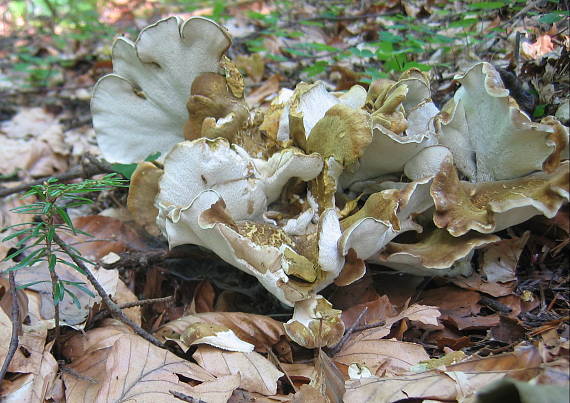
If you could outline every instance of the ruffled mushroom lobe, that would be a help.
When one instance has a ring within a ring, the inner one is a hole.
[[[231,43],[230,35],[215,22],[196,16],[184,22],[176,17],[169,17],[145,28],[134,43],[125,38],[118,38],[113,45],[113,72],[100,79],[95,86],[91,106],[94,127],[103,156],[111,162],[130,163],[142,161],[149,155],[159,151],[164,156],[177,143],[184,139],[184,125],[188,117],[186,105],[194,79],[204,72],[218,72],[220,59]]]
[[[490,63],[478,63],[463,74],[456,77],[462,85],[451,100],[444,107],[437,120],[439,142],[450,149],[453,154],[455,163],[459,170],[473,182],[482,182],[511,179],[526,175],[544,168],[549,171],[556,169],[560,154],[568,143],[568,132],[553,118],[544,119],[541,123],[533,123],[509,95],[509,91],[504,86],[498,73]]]
[[[158,210],[154,204],[155,199],[159,192],[159,182],[164,171],[151,162],[143,162],[138,164],[131,177],[127,202],[127,208],[134,220],[146,230],[150,234],[155,236],[160,234],[160,230],[156,225],[156,218],[158,215]]]
[[[295,342],[301,346],[310,349],[320,347],[331,347],[335,345],[340,341],[345,329],[344,324],[341,318],[342,311],[338,310],[332,308],[332,304],[319,294],[311,298],[296,302],[294,311],[293,318],[284,324],[286,334]]]
[[[417,275],[449,275],[458,261],[472,258],[473,250],[500,240],[498,236],[482,234],[472,231],[460,237],[454,237],[444,230],[440,229],[434,229],[425,235],[421,234],[418,242],[412,243],[399,243],[395,241],[390,242],[379,254],[369,259],[369,262],[380,264],[399,271]],[[455,272],[452,274],[468,274]],[[459,265],[462,269],[465,265]]]
[[[442,170],[435,176],[431,190],[431,194],[435,203],[434,223],[440,228],[445,228],[452,236],[460,236],[472,230],[487,234],[495,232],[523,222],[536,215],[542,214],[551,219],[566,200],[570,197],[568,191],[570,174],[568,161],[563,162],[558,169],[551,174],[540,172],[516,179],[475,184],[459,180],[457,171],[450,158],[442,166]]]

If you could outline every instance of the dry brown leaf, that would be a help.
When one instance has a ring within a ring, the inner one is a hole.
[[[270,347],[279,342],[280,337],[284,334],[283,324],[267,316],[258,315],[238,312],[208,312],[185,316],[164,325],[155,332],[155,335],[163,340],[167,338],[175,339],[179,337],[190,324],[203,322],[222,325],[230,329],[236,334],[239,339],[254,345],[257,351],[264,352]]]
[[[29,222],[29,216],[24,214],[19,214],[10,210],[28,204],[34,203],[37,199],[34,197],[29,197],[22,199],[20,194],[15,194],[2,198],[0,205],[0,228],[6,227],[27,222]],[[8,246],[10,248],[18,241],[14,239],[0,243],[0,245]],[[11,230],[7,230],[7,231],[0,233],[0,236],[3,238],[9,235]],[[24,226],[13,229],[13,231],[26,228]]]
[[[6,380],[2,382],[0,394],[0,401],[10,402],[14,401],[23,402],[41,402],[46,401],[50,397],[53,388],[57,381],[56,380],[59,368],[57,362],[50,352],[53,343],[50,343],[43,348],[40,361],[36,363],[37,367],[25,375],[18,377],[12,381]]]
[[[228,403],[242,403],[246,402],[265,403],[275,403],[284,402],[291,403],[292,399],[291,395],[281,395],[265,396],[261,394],[253,392],[248,392],[241,389],[236,389],[228,401]]]
[[[97,260],[105,256],[111,252],[118,253],[124,252],[127,250],[144,250],[148,249],[142,239],[132,228],[116,218],[98,215],[78,217],[73,221],[74,227],[91,235],[91,236],[80,235],[74,236],[71,234],[61,235],[62,240],[73,244],[74,247],[80,251],[83,256],[89,259]]]
[[[290,379],[302,381],[306,383],[314,379],[315,371],[314,365],[309,364],[305,363],[292,363],[294,364],[280,362],[281,368],[287,375]]]
[[[319,348],[315,366],[316,371],[315,380],[310,384],[320,391],[322,395],[327,397],[327,401],[331,403],[342,403],[342,396],[345,392],[344,377],[343,375],[334,362]]]
[[[483,292],[494,297],[500,297],[512,294],[516,286],[516,282],[514,281],[506,283],[491,283],[484,280],[480,273],[474,271],[469,277],[463,277],[461,276],[450,279],[452,283],[464,289]]]
[[[394,308],[388,296],[384,295],[375,298],[375,299],[365,303],[356,305],[342,312],[342,319],[345,325],[345,328],[350,328],[365,308],[368,309],[360,321],[360,325],[370,324],[381,321],[385,321],[389,317],[393,317],[397,316],[397,312]]]
[[[302,385],[297,393],[296,392],[293,398],[292,403],[303,403],[307,402],[314,403],[328,403],[327,399],[324,397],[316,387],[309,385]]]
[[[0,307],[4,312],[7,316],[11,318],[12,302],[12,293],[10,289],[9,279],[0,276]],[[19,305],[19,311],[20,323],[22,323],[28,314],[28,299],[24,291],[20,290],[17,290],[17,297]],[[0,246],[2,245],[0,242]]]
[[[264,357],[256,352],[246,353],[225,351],[217,348],[205,345],[200,345],[197,349],[193,356],[197,363],[206,370],[216,376],[222,376],[239,373],[241,377],[240,388],[244,389],[250,392],[255,392],[270,396],[276,394],[277,388],[277,381],[283,374],[270,362]]]
[[[67,170],[67,164],[64,158],[60,155],[55,154],[47,143],[37,140],[25,140],[3,139],[0,149],[0,174],[5,175],[11,175],[18,171],[23,172],[28,176],[35,177],[46,176],[51,175],[57,172],[61,172]]]
[[[353,363],[357,363],[366,367],[374,374],[379,376],[401,374],[410,370],[410,368],[422,361],[428,360],[429,356],[421,345],[413,343],[399,341],[394,339],[378,339],[373,336],[370,338],[362,338],[357,341],[343,348],[339,353],[335,355],[334,360],[345,365],[349,365]]]
[[[17,169],[22,170],[23,175],[36,176],[45,176],[50,175],[57,171],[64,171],[67,167],[66,157],[69,153],[69,146],[64,141],[63,131],[58,118],[40,108],[22,108],[12,119],[1,124],[0,131],[4,136],[0,150],[0,174],[11,174]]]
[[[194,291],[194,295],[190,306],[185,315],[199,313],[210,312],[214,312],[214,305],[216,294],[214,289],[211,283],[206,280],[202,280],[196,287]]]
[[[116,293],[114,297],[114,302],[119,305],[136,302],[139,300],[135,295],[126,285],[123,281],[119,279],[117,284],[117,288]],[[125,315],[137,324],[141,326],[141,307],[139,306],[128,308],[122,310]]]
[[[527,242],[530,236],[530,231],[526,231],[520,238],[505,239],[495,243],[485,248],[482,252],[481,264],[480,266],[483,273],[485,274],[487,282],[493,283],[498,282],[504,283],[516,280],[515,274],[518,261],[523,249]]]
[[[80,282],[94,294],[95,298],[91,297],[83,291],[72,286],[68,286],[72,292],[76,295],[79,301],[80,307],[78,308],[70,297],[66,295],[59,305],[61,322],[67,325],[81,327],[88,315],[89,309],[96,303],[100,301],[100,298],[85,276],[70,266],[63,264],[57,264],[55,269],[60,279],[68,281]],[[54,309],[49,270],[47,262],[41,262],[33,266],[16,271],[16,283],[19,285],[40,281],[44,282],[29,286],[28,289],[39,292],[41,298],[41,316],[45,319],[52,319],[54,316]],[[109,295],[113,296],[116,292],[119,279],[118,270],[108,270],[100,268],[96,270],[91,269],[93,274]],[[65,256],[58,256],[68,260],[70,259]]]
[[[105,319],[98,328],[92,329],[85,333],[78,333],[74,335],[66,341],[62,348],[62,353],[69,361],[74,361],[92,352],[103,349],[110,348],[115,342],[119,338],[126,334],[132,334],[132,329],[118,320],[112,319]]]
[[[485,330],[499,325],[500,321],[500,318],[498,314],[491,315],[484,316],[462,317],[450,317],[448,322],[460,331],[467,330]]]
[[[137,335],[125,334],[116,339],[110,347],[105,347],[106,341],[98,348],[93,344],[90,352],[74,360],[68,367],[75,372],[81,374],[82,378],[64,373],[64,381],[66,385],[66,397],[68,401],[88,401],[107,402],[126,401],[149,402],[179,402],[169,391],[178,392],[201,400],[226,402],[234,389],[228,390],[223,382],[209,384],[216,379],[197,365],[184,360],[166,350],[156,347]],[[195,387],[183,382],[180,376],[205,383]],[[212,394],[216,398],[208,399],[208,394]]]
[[[524,42],[521,45],[521,53],[525,58],[530,59],[536,59],[554,50],[554,45],[551,38],[548,34],[544,34],[539,36],[534,43]]]
[[[477,390],[495,380],[500,379],[506,375],[524,379],[536,375],[540,361],[538,353],[533,346],[520,348],[514,352],[485,358],[471,360],[448,366],[445,371],[438,370],[425,372],[419,374],[390,378],[382,378],[374,377],[346,381],[347,392],[344,396],[345,401],[395,402],[401,399],[425,399],[447,401],[461,400],[471,395]]]
[[[278,92],[279,88],[280,82],[282,78],[279,74],[275,74],[268,79],[260,86],[255,90],[246,96],[246,100],[247,104],[251,106],[255,106],[261,104],[263,100],[269,96]]]
[[[381,340],[389,335],[393,324],[405,318],[411,321],[433,326],[438,326],[437,318],[441,315],[437,308],[430,306],[414,304],[395,316],[387,318],[384,325],[362,331],[352,336],[339,353],[335,355],[334,360],[346,365],[357,363],[368,367],[373,374],[384,373],[402,373],[418,362],[429,358],[422,346],[417,344],[400,342],[396,340]]]
[[[438,319],[440,313],[437,307],[424,305],[414,304],[404,310],[398,314],[385,319],[385,324],[374,328],[365,330],[352,336],[346,344],[344,348],[346,348],[353,344],[354,344],[367,340],[380,339],[389,335],[393,324],[401,320],[406,318],[414,322],[418,322],[427,325],[438,326]]]
[[[46,342],[47,332],[47,328],[45,323],[40,323],[34,326],[22,325],[22,333],[19,337],[19,346],[8,368],[8,372],[25,373],[37,373],[44,357],[44,347]],[[12,325],[11,318],[5,313],[3,309],[0,309],[0,362],[4,362],[9,346],[12,330]]]
[[[481,306],[479,303],[480,297],[480,293],[473,291],[465,290],[452,286],[446,286],[425,291],[422,299],[420,303],[437,306],[440,310],[442,314],[440,320],[455,329],[461,330],[480,329],[486,329],[499,325],[499,315],[480,316]]]
[[[440,319],[445,321],[450,316],[455,316],[460,317],[477,315],[481,309],[481,305],[479,305],[480,295],[478,292],[466,290],[452,286],[443,287],[427,290],[422,293],[422,298],[419,303],[438,307],[442,315]]]
[[[379,293],[376,291],[374,282],[372,276],[364,276],[362,279],[358,280],[347,286],[339,287],[335,293],[331,297],[330,301],[335,308],[343,310],[343,311],[352,307],[358,304],[363,304],[367,302],[375,300],[379,297]]]

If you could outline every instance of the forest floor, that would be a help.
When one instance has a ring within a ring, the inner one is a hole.
[[[170,250],[164,237],[152,235],[134,223],[126,207],[128,189],[120,187],[86,194],[94,203],[66,210],[75,228],[93,235],[63,238],[86,258],[96,262],[95,275],[116,304],[130,304],[124,314],[148,333],[163,337],[166,347],[160,349],[111,316],[99,299],[77,290],[76,301],[68,295],[60,303],[60,319],[67,324],[56,331],[48,262],[18,270],[18,284],[46,281],[18,291],[19,315],[14,315],[8,272],[25,254],[0,261],[0,363],[9,354],[14,322],[20,322],[19,345],[1,384],[0,401],[90,401],[209,401],[338,401],[344,392],[347,401],[476,401],[475,392],[490,384],[517,399],[534,391],[529,385],[556,385],[533,389],[554,402],[565,401],[570,377],[569,206],[565,203],[553,218],[538,216],[498,233],[501,240],[474,253],[472,275],[455,277],[417,277],[368,263],[366,276],[346,287],[331,285],[321,293],[341,313],[345,332],[341,344],[323,350],[302,348],[289,340],[281,324],[292,318],[292,310],[280,303],[252,277],[242,273],[204,249],[187,245]],[[477,62],[491,62],[520,108],[535,122],[550,114],[569,126],[570,48],[567,1],[434,2],[429,0],[349,1],[247,1],[174,3],[166,1],[114,1],[84,9],[74,9],[69,2],[54,2],[53,9],[25,9],[26,2],[1,3],[0,46],[0,229],[30,220],[12,210],[36,201],[10,190],[60,174],[74,182],[110,170],[92,163],[102,158],[91,121],[90,100],[97,79],[112,71],[111,45],[119,33],[135,40],[141,29],[165,16],[207,16],[227,27],[234,40],[228,54],[245,77],[245,98],[250,107],[267,108],[280,89],[321,80],[329,91],[343,91],[384,78],[394,80],[411,67],[429,73],[433,101],[440,110],[461,85],[453,77]],[[186,346],[177,339],[186,326],[202,322],[232,330],[239,338],[255,346],[255,352],[230,352],[205,344]],[[16,237],[0,244],[0,259],[13,254],[23,245]],[[67,281],[83,280],[74,268],[58,265]],[[134,166],[113,164],[110,169],[129,177]],[[362,382],[367,375],[383,382]]]

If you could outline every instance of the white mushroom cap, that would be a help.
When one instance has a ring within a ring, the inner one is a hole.
[[[568,143],[568,131],[560,130],[554,121],[543,121],[547,124],[534,123],[518,106],[504,86],[498,73],[490,63],[478,63],[462,75],[456,77],[462,85],[453,98],[444,108],[439,118],[439,142],[449,148],[453,154],[455,163],[459,170],[473,182],[479,182],[517,178],[542,169],[550,156],[561,151]]]
[[[197,16],[184,22],[177,17],[169,17],[145,28],[134,43],[126,38],[118,38],[113,45],[113,61],[114,71],[100,79],[95,87],[91,104],[94,125],[98,142],[104,157],[111,162],[130,163],[144,160],[147,156],[158,151],[164,156],[174,145],[184,139],[183,129],[188,116],[186,103],[190,95],[191,84],[197,75],[206,72],[217,72],[219,60],[232,42],[228,33],[213,21]]]
[[[199,192],[210,189],[214,190],[222,197],[233,219],[238,220],[260,218],[266,210],[269,203],[277,199],[288,180],[294,177],[298,177],[305,181],[312,179],[320,173],[323,163],[321,158],[318,154],[307,155],[296,149],[286,149],[273,155],[268,161],[251,158],[247,152],[236,145],[231,146],[227,140],[222,138],[213,139],[201,138],[197,140],[178,143],[166,157],[164,165],[164,174],[160,182],[160,191],[157,198],[157,204],[165,208],[172,206],[183,208],[189,205]]]

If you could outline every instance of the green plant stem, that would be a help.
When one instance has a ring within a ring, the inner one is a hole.
[[[134,332],[156,346],[164,348],[164,344],[154,336],[145,330],[130,319],[122,312],[118,305],[114,303],[108,295],[105,290],[92,273],[90,269],[79,259],[77,258],[75,253],[56,235],[54,235],[53,240],[73,261],[85,274],[90,283],[91,283],[101,298],[107,309],[115,319],[119,320],[132,328]]]
[[[60,318],[59,301],[56,296],[57,292],[57,285],[59,281],[59,278],[54,268],[49,268],[51,284],[52,284],[52,298],[54,302],[54,315],[55,327],[54,331],[55,349],[56,353],[60,351],[59,337],[61,332],[60,329]],[[51,256],[53,255],[52,248],[52,242],[49,237],[46,237],[46,253],[48,264],[51,260]],[[54,224],[53,216],[50,212],[47,218],[47,231],[50,231]],[[50,202],[54,204],[55,200],[51,200],[48,195],[46,198]]]

